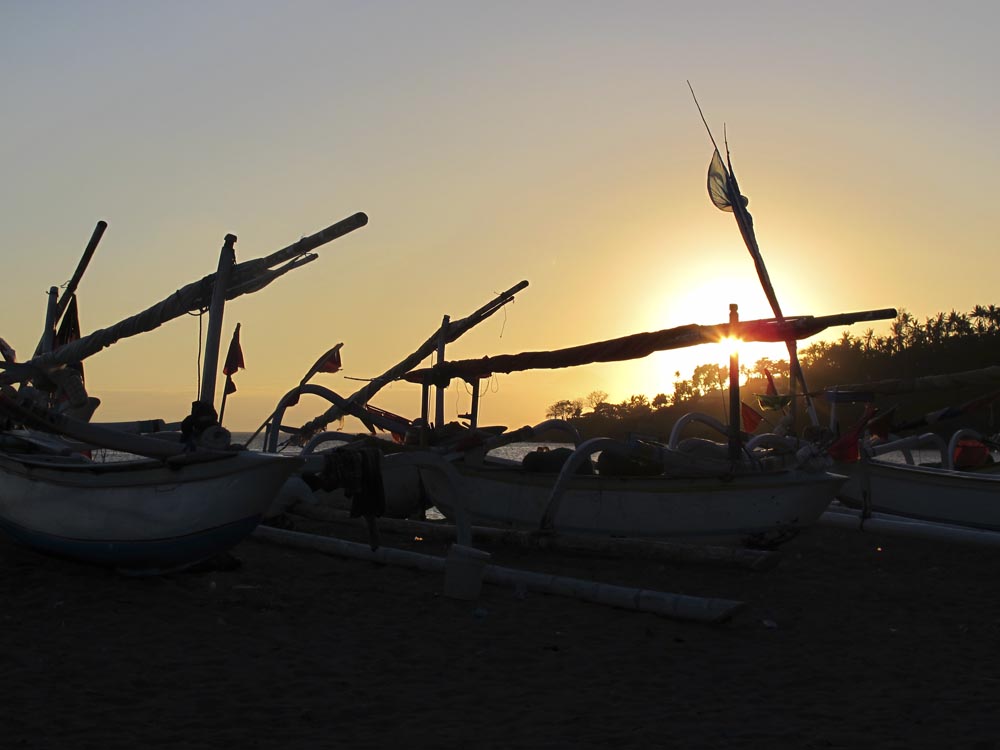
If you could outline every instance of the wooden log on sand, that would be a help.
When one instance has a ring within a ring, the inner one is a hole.
[[[743,602],[713,598],[706,598],[613,585],[579,579],[487,565],[484,574],[484,581],[498,585],[521,588],[554,595],[565,596],[615,607],[656,614],[674,619],[713,623],[724,622],[744,606]],[[272,543],[317,551],[326,554],[414,568],[431,572],[444,572],[446,563],[444,558],[385,547],[372,550],[369,546],[336,538],[283,530],[260,525],[252,534],[255,538]]]

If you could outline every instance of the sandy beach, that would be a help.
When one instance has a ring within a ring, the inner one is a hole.
[[[484,544],[498,564],[679,593],[743,600],[746,607],[726,624],[692,623],[486,584],[477,603],[443,597],[444,576],[307,552],[250,538],[232,551],[240,567],[141,579],[39,555],[0,541],[0,625],[3,635],[2,747],[7,748],[320,748],[324,747],[511,748],[776,748],[999,748],[1000,600],[996,595],[997,551],[819,527],[783,546],[779,565],[767,570],[546,553]],[[386,533],[384,544],[444,555],[446,545]],[[327,534],[338,525],[295,517],[296,530]]]

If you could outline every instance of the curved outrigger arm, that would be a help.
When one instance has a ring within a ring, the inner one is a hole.
[[[370,429],[377,427],[393,433],[405,432],[408,425],[378,414],[370,412],[366,409],[364,404],[356,403],[344,398],[329,388],[309,383],[305,383],[297,386],[283,396],[266,424],[264,452],[277,452],[279,436],[282,429],[282,420],[287,409],[297,403],[301,395],[307,394],[320,396],[347,414],[357,417]]]

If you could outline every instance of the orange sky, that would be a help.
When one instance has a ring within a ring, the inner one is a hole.
[[[689,323],[721,323],[736,302],[744,319],[771,315],[732,217],[712,207],[704,185],[712,149],[684,81],[691,79],[718,139],[726,126],[737,176],[750,202],[760,243],[785,314],[824,314],[884,307],[906,308],[919,317],[995,301],[992,181],[998,159],[990,128],[997,119],[995,31],[1000,11],[980,2],[926,8],[909,3],[715,3],[694,7],[672,3],[467,3],[229,2],[202,3],[9,3],[0,13],[4,79],[1,202],[6,234],[0,333],[24,358],[38,341],[48,287],[68,281],[97,219],[110,225],[79,291],[83,329],[93,331],[136,312],[215,269],[224,234],[236,233],[238,260],[261,256],[359,210],[369,214],[370,225],[322,249],[319,261],[226,308],[224,340],[240,321],[247,366],[227,407],[227,427],[253,430],[322,351],[343,340],[344,372],[316,379],[343,395],[405,356],[434,331],[445,314],[461,318],[522,278],[531,282],[515,303],[448,349],[454,358],[554,348]],[[199,319],[186,317],[88,360],[88,387],[103,400],[99,419],[181,418],[196,395]],[[499,377],[482,399],[483,421],[515,426],[540,421],[552,402],[603,389],[617,402],[635,393],[671,392],[674,374],[726,354],[700,347],[629,363]],[[375,404],[412,417],[420,406],[416,387],[397,384],[384,391]],[[447,395],[448,418],[467,410],[470,396],[462,386]],[[326,407],[305,402],[295,418],[307,419]]]

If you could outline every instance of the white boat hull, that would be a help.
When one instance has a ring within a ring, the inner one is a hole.
[[[43,552],[127,569],[150,570],[174,568],[197,562],[232,546],[252,531],[288,476],[302,465],[299,459],[242,452],[221,459],[171,466],[153,459],[104,464],[43,460],[0,454],[0,527],[19,542]]]
[[[787,471],[770,474],[749,474],[724,478],[687,478],[579,476],[570,481],[553,522],[556,532],[622,537],[669,539],[718,544],[770,544],[816,522],[829,505],[845,477],[824,472]],[[473,523],[530,528],[539,528],[556,478],[552,474],[530,473],[517,469],[471,468],[460,464],[456,466],[464,481],[463,496]],[[429,472],[422,477],[434,503],[448,518],[453,515],[452,501],[437,479]]]
[[[969,472],[887,462],[875,459],[863,464],[842,465],[837,469],[850,476],[837,497],[846,505],[857,508],[863,507],[863,491],[867,486],[871,510],[926,521],[951,524],[981,529],[1000,530],[1000,474],[989,472]]]

